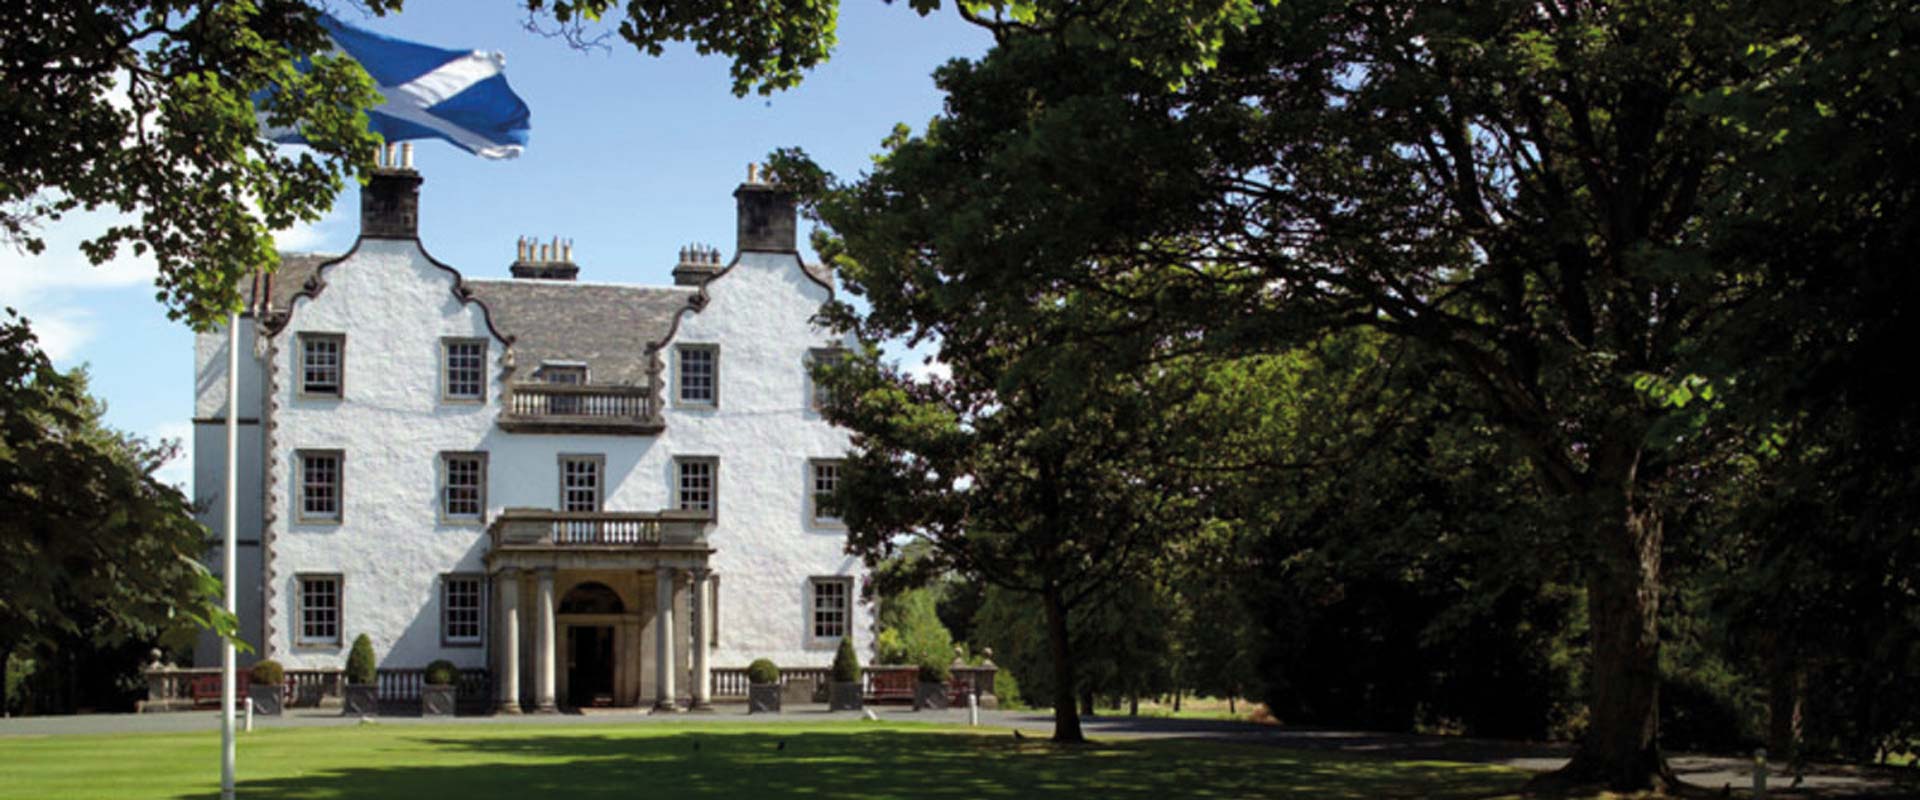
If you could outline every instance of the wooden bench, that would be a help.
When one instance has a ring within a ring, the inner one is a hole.
[[[892,670],[887,671],[875,670],[868,673],[869,677],[867,702],[877,703],[894,701],[912,703],[914,699],[915,686],[917,681],[917,673],[912,671]]]
[[[216,707],[221,703],[221,676],[217,674],[194,677],[189,685],[190,697],[195,708]],[[250,679],[250,672],[242,670],[237,672],[236,702],[240,702],[247,696]]]

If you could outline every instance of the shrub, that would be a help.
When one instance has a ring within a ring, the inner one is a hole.
[[[283,665],[276,661],[269,658],[258,662],[252,666],[250,673],[252,683],[264,685],[279,685],[283,683],[285,677]]]
[[[449,660],[439,659],[430,663],[425,670],[426,683],[432,685],[452,685],[458,682],[459,675],[459,668]]]
[[[349,684],[373,684],[376,680],[376,661],[370,638],[365,634],[361,634],[354,640],[346,665],[346,676]]]
[[[754,660],[749,666],[747,672],[751,684],[775,684],[779,682],[780,673],[778,667],[769,659],[762,658]]]
[[[848,636],[842,639],[831,668],[832,681],[843,683],[859,682],[861,675],[861,666],[855,648],[852,637]]]
[[[935,661],[928,661],[919,665],[919,681],[927,683],[947,683],[950,678],[950,668],[947,663]]]
[[[1012,672],[1006,669],[999,669],[994,673],[993,686],[993,693],[999,702],[1000,708],[1009,710],[1026,708],[1025,702],[1021,694],[1019,686]]]

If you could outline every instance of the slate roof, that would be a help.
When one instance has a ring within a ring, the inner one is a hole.
[[[493,326],[503,335],[512,337],[518,380],[528,380],[543,361],[587,364],[591,383],[645,385],[648,373],[646,345],[665,339],[673,327],[675,317],[699,290],[690,286],[648,286],[548,280],[464,278],[464,285],[488,310]],[[295,297],[317,273],[321,265],[340,256],[320,253],[281,253],[281,266],[271,277],[257,278],[245,291],[249,304],[261,285],[267,285],[273,312],[269,325],[283,324]],[[832,275],[823,264],[806,264],[802,267],[817,280],[829,284]]]
[[[517,380],[527,380],[543,361],[586,362],[591,383],[641,385],[647,383],[647,344],[663,340],[671,330],[675,317],[697,291],[695,287],[662,287],[519,279],[466,279],[465,285],[489,310],[496,328],[513,338]]]

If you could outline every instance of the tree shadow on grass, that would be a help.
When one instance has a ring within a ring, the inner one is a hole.
[[[1473,798],[1514,793],[1525,775],[1491,768],[1449,764],[1411,763],[1191,741],[1132,742],[1069,746],[1015,740],[1008,736],[886,730],[731,732],[720,729],[662,734],[540,731],[517,736],[453,737],[442,731],[399,736],[396,745],[316,760],[304,775],[244,781],[241,793],[252,800],[321,800],[327,798],[391,798],[398,800],[554,797],[788,797],[1008,798],[1069,795],[1108,798]]]

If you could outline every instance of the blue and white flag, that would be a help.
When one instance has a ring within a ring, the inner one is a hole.
[[[389,142],[437,137],[484,158],[516,158],[528,142],[530,112],[524,101],[512,91],[504,74],[505,55],[488,51],[446,49],[398,39],[349,26],[326,14],[320,19],[339,51],[358,61],[374,81],[386,102],[369,110],[369,128]],[[269,139],[284,143],[304,143],[299,132],[279,129],[266,132]]]

